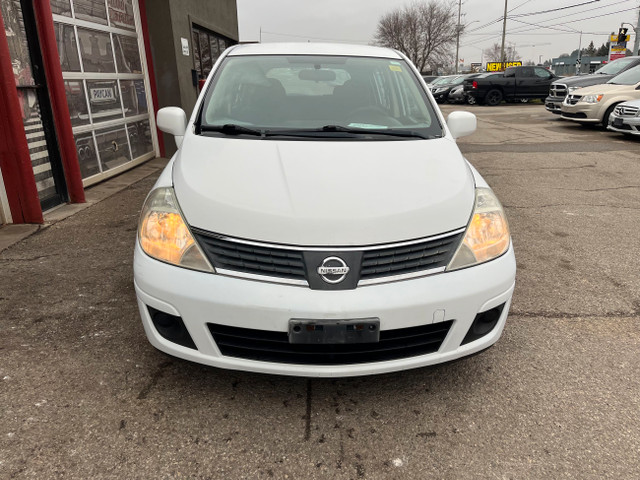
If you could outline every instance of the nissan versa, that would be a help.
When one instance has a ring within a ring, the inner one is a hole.
[[[400,52],[376,47],[312,44],[258,44],[231,47],[217,62],[188,121],[182,110],[171,106],[157,112],[158,128],[175,136],[179,148],[143,204],[135,252],[135,284],[140,313],[148,339],[158,349],[184,359],[223,368],[288,375],[341,377],[389,372],[446,362],[483,350],[498,341],[505,324],[514,287],[516,265],[507,221],[501,204],[481,176],[462,156],[454,139],[475,132],[476,116],[466,112],[453,112],[446,122],[415,67]]]

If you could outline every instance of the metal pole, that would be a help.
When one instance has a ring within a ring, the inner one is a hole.
[[[459,54],[460,29],[461,25],[460,26],[461,14],[461,1],[463,0],[459,0],[458,17],[458,19],[456,29],[457,34],[456,37],[456,52],[455,69],[455,73],[458,74]]]
[[[505,4],[503,22],[502,42],[501,47],[501,55],[500,60],[502,63],[506,62],[505,53],[505,41],[506,31],[507,9],[507,4],[508,0],[505,0]]]
[[[639,7],[637,26],[634,30],[635,33],[635,37],[634,46],[632,54],[635,55],[640,55],[640,35],[639,37],[640,31],[640,9]]]
[[[581,71],[581,45],[582,31],[580,31],[580,36],[578,52],[578,56],[576,66],[576,75],[579,75]]]

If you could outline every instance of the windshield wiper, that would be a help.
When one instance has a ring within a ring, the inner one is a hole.
[[[228,135],[240,135],[238,134],[252,135],[264,137],[266,132],[265,130],[257,129],[243,126],[235,124],[226,124],[222,125],[202,125],[200,128],[201,131],[206,132],[219,132]]]
[[[321,136],[326,133],[343,133],[351,136],[368,135],[379,135],[428,139],[437,138],[432,136],[426,136],[418,132],[409,130],[363,128],[340,126],[342,125],[326,125],[320,128],[304,129],[278,130],[268,130],[265,132],[266,136]]]

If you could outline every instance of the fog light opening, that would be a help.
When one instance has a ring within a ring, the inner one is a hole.
[[[498,322],[505,306],[504,302],[503,304],[486,311],[477,314],[469,330],[461,344],[462,345],[472,342],[490,333],[494,329]]]
[[[156,330],[161,336],[167,340],[185,347],[193,349],[197,349],[197,348],[181,318],[155,309],[151,307],[147,307],[153,323]]]

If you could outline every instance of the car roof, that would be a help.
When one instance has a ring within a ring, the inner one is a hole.
[[[227,55],[231,56],[254,55],[332,55],[345,56],[378,57],[385,58],[402,59],[402,56],[395,50],[388,48],[363,45],[338,44],[328,43],[256,43],[254,44],[244,44],[233,46]]]

